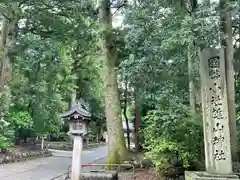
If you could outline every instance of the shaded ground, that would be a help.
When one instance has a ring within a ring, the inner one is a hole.
[[[40,146],[38,146],[31,144],[22,144],[24,145],[15,146],[8,151],[6,152],[0,152],[0,164],[5,163],[14,162],[30,158],[38,157],[42,156],[42,153],[47,154],[47,152],[43,151],[45,152],[41,151],[41,150]]]
[[[52,141],[45,141],[45,144],[48,144],[48,148],[50,149],[63,150],[68,151],[72,151],[72,143],[64,141],[54,141],[56,142]],[[107,144],[104,142],[98,142],[100,143],[94,142],[89,142],[89,144],[84,143],[83,146],[84,144],[83,148],[86,149],[90,149],[95,148],[100,146],[104,146]]]
[[[135,172],[135,179],[133,177],[133,173],[131,171],[127,172],[125,172],[119,173],[119,180],[160,180],[161,179],[159,175],[153,170],[143,169],[136,169]]]
[[[38,151],[40,150],[40,146],[38,146],[31,144],[23,144],[21,145],[16,145],[12,148],[11,149],[10,151],[5,153],[1,152],[0,153],[0,157],[2,156],[15,154],[18,153],[22,153],[32,151]]]
[[[87,167],[82,167],[81,171],[84,172],[96,171],[103,170],[104,168],[104,166],[85,166]],[[65,177],[66,179],[67,175],[69,175],[67,180],[70,180],[71,178],[71,173],[70,171],[68,172],[63,174],[52,179],[50,180],[66,180]],[[107,157],[106,157],[99,159],[93,162],[90,163],[92,164],[105,164],[107,160]]]
[[[41,149],[40,144],[35,145],[31,143],[23,143],[20,145],[16,145],[12,148],[11,149],[10,151],[3,153],[4,152],[0,152],[0,159],[6,156],[13,156],[17,154],[21,154],[31,152],[36,152],[41,151]],[[85,147],[84,149],[89,149],[87,150],[91,149],[96,148],[101,146],[102,147],[106,145],[103,143],[98,143],[100,144],[94,143],[96,144],[91,143],[93,144],[89,144],[88,148]],[[70,143],[68,142],[59,142],[45,141],[44,146],[46,146],[48,144],[60,144],[65,145]]]
[[[118,172],[119,178],[119,180],[159,180],[163,179],[153,170],[151,169],[135,169],[135,173],[134,174],[132,169],[129,170],[122,171],[120,170],[119,174]],[[99,171],[104,171],[104,166],[88,166],[82,168],[82,172]],[[107,160],[107,157],[100,159],[92,163],[95,164],[105,164]],[[57,177],[57,178],[51,180],[64,180],[66,176],[66,173],[65,175]],[[69,180],[72,178],[70,177],[67,179]],[[72,175],[70,174],[69,174],[70,176]]]

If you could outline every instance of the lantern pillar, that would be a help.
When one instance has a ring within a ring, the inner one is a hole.
[[[83,147],[83,137],[80,135],[75,135],[73,136],[74,138],[73,150],[72,161],[72,174],[71,179],[74,180],[80,180],[81,172],[81,155]]]

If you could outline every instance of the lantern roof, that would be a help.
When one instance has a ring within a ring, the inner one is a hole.
[[[63,112],[60,116],[62,117],[60,118],[67,119],[68,119],[72,117],[79,116],[85,119],[90,119],[91,115],[91,114],[87,109],[82,103],[76,103],[76,104],[72,106],[69,110],[64,113]]]

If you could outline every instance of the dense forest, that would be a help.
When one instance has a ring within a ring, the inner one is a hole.
[[[90,0],[1,0],[0,5],[1,37],[0,44],[0,150],[6,150],[34,135],[41,136],[47,136],[51,139],[63,139],[66,134],[66,128],[59,114],[71,107],[72,97],[75,92],[76,99],[80,99],[88,103],[92,114],[90,127],[93,138],[98,136],[103,130],[107,130],[109,135],[109,145],[108,163],[116,163],[128,158],[128,151],[123,134],[122,119],[135,124],[135,152],[144,151],[158,169],[163,170],[173,165],[176,157],[180,159],[181,165],[186,168],[193,167],[200,168],[204,163],[203,135],[199,62],[199,51],[206,47],[224,47],[226,56],[226,76],[227,82],[230,126],[232,143],[231,144],[233,160],[237,159],[239,138],[240,96],[240,45],[239,2],[235,0],[222,0],[216,1],[204,0],[200,3],[196,0],[103,0],[96,1]]]

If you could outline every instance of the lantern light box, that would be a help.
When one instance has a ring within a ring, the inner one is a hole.
[[[62,114],[61,113],[61,118],[66,121],[68,122],[69,126],[69,130],[72,135],[84,135],[88,133],[87,129],[89,121],[90,121],[91,114],[86,110],[83,108],[82,104],[75,104],[75,105],[71,107],[68,111]]]

